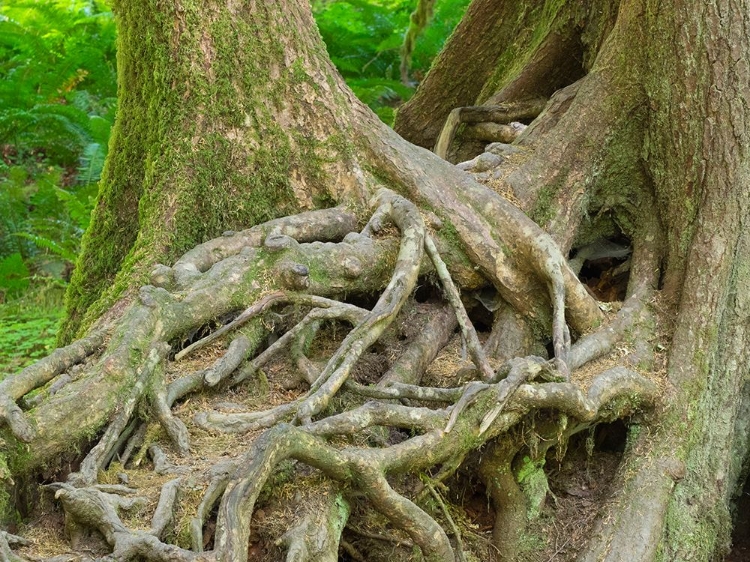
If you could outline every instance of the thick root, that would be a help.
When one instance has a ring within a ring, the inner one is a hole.
[[[321,508],[307,511],[275,543],[286,546],[287,560],[335,560],[341,547],[356,559],[363,556],[341,537],[351,512],[348,493],[358,494],[392,526],[406,534],[427,560],[464,560],[462,530],[434,484],[452,475],[469,453],[505,434],[538,409],[556,411],[583,426],[626,416],[656,403],[659,389],[647,379],[622,365],[601,373],[585,391],[570,380],[569,371],[610,350],[631,326],[623,316],[571,346],[568,323],[587,326],[602,315],[589,313],[593,301],[578,282],[555,245],[531,221],[470,189],[467,197],[483,208],[475,217],[485,224],[498,213],[510,221],[505,230],[520,232],[514,248],[531,261],[529,268],[546,301],[554,354],[552,362],[538,357],[512,358],[498,369],[492,367],[441,248],[415,203],[384,189],[373,202],[374,212],[361,233],[353,232],[352,216],[339,209],[272,223],[210,242],[186,255],[174,268],[156,268],[153,286],[146,286],[110,333],[108,344],[99,333],[68,348],[54,360],[30,369],[17,386],[5,385],[7,421],[13,429],[28,414],[12,414],[23,395],[102,349],[83,369],[87,376],[68,382],[57,392],[47,394],[32,415],[70,415],[85,431],[107,427],[67,483],[51,485],[71,524],[102,533],[113,560],[246,561],[254,512],[279,463],[295,461],[321,470],[329,491]],[[191,453],[192,423],[172,407],[193,393],[225,392],[255,382],[266,368],[285,359],[310,389],[270,409],[237,413],[199,410],[193,421],[206,430],[244,434],[266,428],[260,436],[243,440],[246,453],[217,461],[199,475],[170,456],[154,437],[161,429],[183,457]],[[401,312],[427,274],[443,291],[423,310],[435,310],[382,372],[378,385],[366,386],[351,377],[369,349],[394,336]],[[161,485],[148,530],[131,530],[117,512],[137,503],[129,488],[99,486],[98,478],[112,461],[139,463],[149,451],[156,475],[179,475]],[[482,379],[448,388],[421,387],[422,375],[458,326],[474,368],[460,370]],[[530,277],[509,261],[485,270],[505,300],[502,310],[530,311],[539,298],[517,284]],[[208,483],[189,523],[189,549],[172,543],[180,498],[197,477]],[[122,398],[115,404],[97,403],[88,417],[72,410],[72,395],[84,388],[100,389],[118,379]],[[423,489],[440,508],[430,514],[394,483],[394,477],[431,470],[441,468]],[[344,323],[352,327],[322,363],[307,353],[325,327]],[[65,449],[57,436],[61,430],[39,416],[35,433],[19,432],[48,453]],[[175,368],[242,328],[220,355],[185,373]],[[185,332],[208,323],[218,316],[227,316],[228,323],[183,349],[177,347]],[[497,463],[484,464],[483,477],[496,504],[509,487],[496,473]],[[286,315],[283,334],[266,346],[265,336],[275,330],[262,324],[279,310]],[[359,294],[380,293],[371,309],[344,301],[348,294]],[[634,290],[627,310],[641,310],[647,293]],[[373,399],[361,406],[337,408],[353,397]],[[499,243],[493,239],[475,255],[479,261]],[[470,239],[480,231],[463,223],[461,232]],[[313,237],[344,238],[339,242],[303,242]],[[404,432],[392,443],[382,437],[397,429]],[[370,447],[361,443],[366,434],[382,446]],[[508,530],[500,522],[496,535]]]

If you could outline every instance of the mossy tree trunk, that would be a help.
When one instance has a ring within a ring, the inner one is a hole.
[[[343,89],[319,39],[309,12],[277,6],[286,16],[278,19],[275,7],[246,7],[197,2],[164,6],[157,2],[115,2],[119,28],[118,43],[119,116],[111,140],[112,154],[104,171],[99,200],[68,295],[66,321],[60,336],[65,344],[99,317],[130,288],[142,286],[153,263],[172,262],[189,249],[228,230],[237,230],[302,210],[325,207],[352,196],[361,197],[364,187],[352,153],[350,116],[340,109],[349,103],[351,94]]]
[[[273,538],[291,560],[334,560],[340,548],[362,560],[345,529],[362,530],[372,509],[428,560],[465,559],[461,530],[440,492],[461,466],[476,470],[494,504],[494,549],[467,549],[481,558],[522,559],[523,530],[547,489],[543,469],[548,449],[563,455],[569,438],[598,424],[649,411],[633,425],[614,488],[578,560],[711,560],[729,549],[732,503],[747,470],[750,286],[750,167],[747,159],[750,40],[744,33],[750,14],[748,0],[713,0],[698,7],[679,0],[503,2],[475,0],[415,98],[398,113],[397,131],[415,143],[431,149],[451,115],[464,119],[450,156],[483,149],[481,115],[495,121],[539,105],[544,109],[512,145],[496,145],[462,170],[396,135],[355,99],[331,66],[307,6],[296,2],[118,4],[121,105],[95,216],[70,290],[64,342],[85,336],[0,385],[0,415],[6,449],[0,456],[6,517],[44,473],[65,513],[72,539],[93,528],[116,560],[263,560],[254,549],[271,512],[288,531]],[[157,473],[183,475],[160,486],[149,533],[122,521],[129,489],[101,483],[117,458],[125,471],[135,470],[148,450]],[[187,417],[188,394],[238,392],[268,384],[262,369],[281,355],[292,382],[302,381],[310,390],[270,405],[251,397],[256,411],[220,413],[199,402]],[[609,317],[577,277],[580,260],[617,242],[612,257],[631,253],[625,299]],[[470,362],[451,369],[452,389],[421,386],[420,379],[457,326]],[[184,367],[184,357],[225,337],[226,346],[215,363]],[[369,368],[366,351],[379,344],[399,351],[384,369]],[[192,347],[184,347],[185,335],[224,316],[229,323]],[[284,509],[272,512],[267,483],[296,490]],[[11,560],[17,537],[0,532],[0,553]],[[205,449],[205,430],[220,434],[221,454]],[[310,345],[329,338],[336,348],[321,360]],[[331,324],[353,326],[345,335],[317,336]],[[414,303],[418,285],[435,288],[425,302]],[[475,321],[492,325],[484,342],[476,334]],[[194,515],[184,527],[175,521],[184,511]],[[60,467],[61,454],[75,469]]]
[[[570,92],[562,91],[516,143],[533,149],[533,155],[521,165],[503,172],[500,179],[531,215],[566,249],[584,241],[587,227],[595,231],[602,214],[610,214],[631,237],[640,229],[661,233],[647,239],[663,261],[660,295],[672,304],[675,316],[668,367],[669,386],[658,433],[637,451],[643,456],[621,471],[628,481],[610,520],[592,546],[585,560],[710,559],[730,547],[731,500],[739,493],[740,476],[747,467],[746,415],[748,316],[748,236],[745,227],[750,200],[747,153],[748,37],[741,32],[748,20],[747,4],[717,1],[697,6],[684,2],[624,2],[554,3],[532,8],[519,1],[505,5],[527,20],[515,43],[499,26],[491,42],[480,42],[474,32],[493,22],[486,14],[503,15],[488,2],[475,1],[416,96],[399,112],[396,129],[407,138],[432,149],[449,111],[460,105],[489,105],[549,95],[548,83],[535,81],[537,65],[517,63],[540,53],[528,48],[524,57],[510,56],[528,36],[559,47],[548,58],[581,62],[586,75]],[[460,59],[489,59],[479,84],[472,84],[448,105],[441,105],[441,94],[450,71]],[[578,40],[578,50],[562,40],[571,31]],[[554,19],[567,10],[578,10],[570,19]],[[587,9],[600,17],[583,16]]]

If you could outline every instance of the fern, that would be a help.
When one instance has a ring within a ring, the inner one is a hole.
[[[34,153],[40,153],[53,164],[65,166],[75,163],[91,143],[106,146],[116,91],[114,55],[115,27],[111,12],[92,2],[40,2],[28,0],[17,0],[11,4],[0,7],[0,143],[13,146],[18,162]]]
[[[27,288],[29,283],[29,272],[20,253],[14,253],[0,259],[0,294],[3,300],[8,296],[15,296]]]
[[[70,262],[74,262],[77,256],[76,252],[64,247],[53,240],[40,236],[28,233],[19,232],[14,235],[30,240],[40,248],[48,250],[58,257]]]
[[[406,85],[399,82],[400,54],[405,35],[409,26],[410,16],[418,0],[316,0],[312,5],[320,32],[327,46],[330,57],[355,94],[372,108],[384,122],[391,124],[397,106],[413,94],[414,84]],[[424,75],[449,34],[460,19],[469,0],[437,0],[431,22],[416,41],[411,57],[411,74],[417,79]]]
[[[86,145],[81,154],[79,160],[80,164],[78,168],[78,181],[84,184],[91,184],[99,181],[103,168],[106,156],[106,145],[93,142]]]
[[[4,145],[4,157],[0,165],[0,260],[7,259],[6,269],[23,264],[23,280],[38,274],[62,276],[69,271],[79,249],[81,237],[88,225],[105,157],[116,105],[115,24],[106,3],[81,0],[15,0],[0,7],[0,145]],[[21,281],[12,276],[0,282],[0,290],[13,279],[14,295]]]

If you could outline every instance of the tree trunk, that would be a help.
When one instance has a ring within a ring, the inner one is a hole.
[[[172,263],[187,250],[228,230],[239,230],[302,210],[325,207],[349,199],[361,201],[365,189],[363,174],[352,157],[351,116],[343,109],[354,99],[326,57],[310,12],[285,3],[272,7],[260,4],[249,9],[196,2],[165,7],[146,2],[114,3],[118,21],[119,116],[111,138],[113,154],[105,166],[99,199],[68,294],[66,320],[61,333],[64,344],[89,325],[129,290],[144,284],[154,263]],[[289,29],[299,31],[289,38]]]
[[[419,91],[400,112],[395,126],[406,139],[431,149],[450,115],[497,121],[532,100],[550,99],[513,145],[495,144],[462,170],[396,135],[354,98],[330,64],[306,3],[118,5],[121,105],[97,208],[69,293],[65,348],[0,384],[0,416],[6,448],[0,454],[5,520],[37,491],[40,476],[56,494],[72,543],[123,560],[267,560],[319,560],[336,559],[339,547],[354,559],[410,558],[415,547],[428,559],[529,559],[524,540],[548,493],[546,465],[562,457],[575,435],[619,419],[635,419],[609,498],[583,544],[566,553],[567,560],[712,560],[730,548],[731,508],[747,468],[750,250],[746,104],[748,85],[747,1],[713,0],[699,9],[680,1],[503,3],[475,0]],[[455,517],[457,488],[482,480],[496,515],[491,536],[478,547],[473,528]],[[134,491],[109,481],[118,471],[154,509],[150,530],[119,512],[135,508]],[[454,155],[484,150],[467,127],[456,129]],[[456,324],[467,359],[444,360]],[[604,259],[607,267],[586,287],[577,274]],[[0,554],[12,560],[17,537],[2,533]],[[147,454],[157,476],[144,485]]]

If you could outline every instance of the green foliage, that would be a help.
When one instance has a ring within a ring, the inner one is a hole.
[[[16,372],[31,363],[49,354],[55,347],[55,335],[63,314],[62,304],[63,286],[51,280],[34,279],[35,291],[28,292],[11,302],[0,305],[0,380],[5,376]],[[2,261],[0,261],[0,271],[2,268]]]
[[[415,84],[402,84],[399,75],[401,51],[405,33],[409,27],[410,16],[416,5],[416,0],[314,0],[313,9],[318,26],[332,60],[355,94],[372,108],[384,122],[391,124],[393,119],[395,108],[413,94]],[[411,75],[418,80],[422,78],[449,35],[462,16],[469,0],[437,0],[433,18],[419,38],[411,55]]]
[[[0,287],[2,287],[11,295],[17,294],[27,288],[29,283],[28,279],[29,275],[27,268],[20,253],[17,252],[0,259]]]
[[[14,0],[0,7],[0,123],[0,144],[18,161],[23,161],[36,151],[41,151],[47,161],[60,166],[75,164],[86,148],[94,143],[103,152],[114,113],[116,98],[115,47],[115,25],[111,13],[105,5],[97,2],[76,0],[38,2],[34,0]],[[103,128],[102,119],[109,124]]]
[[[116,104],[115,27],[111,12],[105,4],[92,1],[51,1],[15,0],[0,7],[0,145],[3,157],[0,163],[0,301],[17,296],[28,284],[31,274],[59,278],[67,277],[78,252],[81,235],[87,227],[105,157]]]
[[[0,269],[0,301],[16,296],[21,290],[27,287],[30,273],[61,279],[66,277],[78,253],[81,237],[88,225],[96,193],[96,183],[84,183],[68,189],[58,187],[63,179],[63,169],[48,166],[43,170],[34,170],[33,180],[29,178],[28,166],[10,166],[6,178],[0,178],[0,264],[5,264]]]

